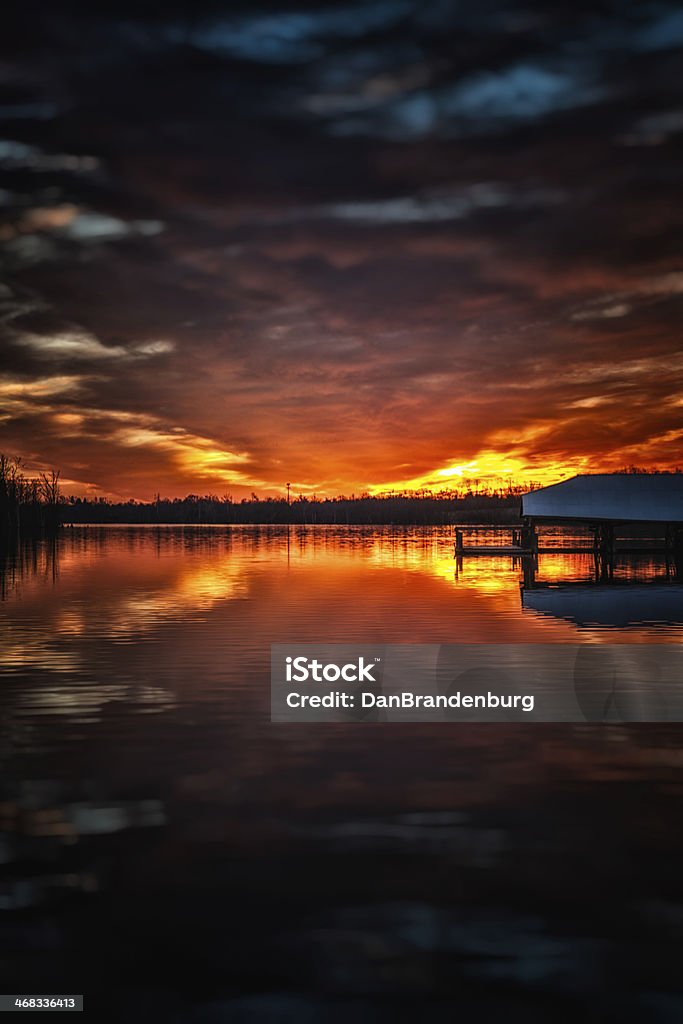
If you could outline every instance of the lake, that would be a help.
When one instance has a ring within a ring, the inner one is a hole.
[[[621,556],[610,581],[597,580],[591,554],[541,554],[533,581],[511,557],[454,558],[451,528],[331,527],[92,527],[65,528],[60,537],[5,555],[0,565],[0,933],[5,951],[0,974],[3,992],[86,993],[86,1010],[102,1002],[115,1019],[214,1021],[401,1021],[454,1019],[451,1011],[516,1020],[683,1020],[679,944],[683,933],[681,725],[271,725],[269,718],[270,644],[288,642],[683,643],[683,589],[674,570],[655,549]]]

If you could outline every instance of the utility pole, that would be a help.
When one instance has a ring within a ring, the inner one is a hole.
[[[290,504],[290,489],[291,485],[290,482],[286,482],[287,494],[287,501],[288,507]]]

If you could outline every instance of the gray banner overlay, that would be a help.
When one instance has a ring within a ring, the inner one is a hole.
[[[683,644],[612,644],[586,643],[582,644],[276,644],[271,647],[271,720],[276,723],[451,722],[553,722],[558,723],[683,722]]]
[[[23,993],[16,995],[0,995],[0,1012],[55,1012],[83,1011],[83,995],[34,995]]]

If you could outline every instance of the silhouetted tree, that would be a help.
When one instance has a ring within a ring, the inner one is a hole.
[[[58,527],[60,520],[61,501],[59,483],[59,473],[53,470],[47,473],[41,473],[37,479],[29,478],[24,474],[20,460],[4,454],[0,454],[0,539],[4,541],[21,536],[28,537],[54,532]]]

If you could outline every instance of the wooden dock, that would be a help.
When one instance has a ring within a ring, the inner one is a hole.
[[[494,555],[520,557],[533,556],[539,554],[593,554],[596,549],[592,546],[555,546],[532,548],[509,544],[511,545],[480,545],[456,547],[455,552],[456,556],[490,556]],[[641,548],[622,548],[618,550],[631,551],[654,550],[651,548]]]
[[[520,527],[483,525],[455,527],[454,557],[485,557],[489,556],[526,557],[544,555],[588,554],[610,559],[621,553],[642,553],[667,551],[669,547],[666,539],[656,542],[643,543],[636,538],[625,538],[615,541],[613,531],[601,526],[595,529],[592,544],[588,538],[585,542],[553,545],[540,543],[539,534],[535,526],[528,524]],[[511,540],[501,537],[500,542],[488,543],[472,543],[472,538],[467,538],[470,542],[466,544],[464,538],[465,534],[475,534],[481,531],[489,534],[507,532]]]
[[[455,556],[459,558],[465,556],[502,556],[521,557],[538,554],[537,534],[527,528],[511,526],[473,526],[455,528]],[[510,539],[508,543],[503,542],[508,538],[500,537],[502,543],[464,544],[464,533],[475,534],[480,530],[490,533],[507,533]]]

